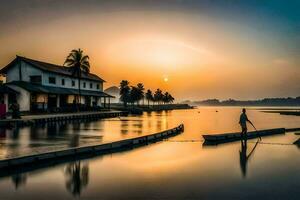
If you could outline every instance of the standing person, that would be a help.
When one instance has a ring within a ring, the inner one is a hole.
[[[242,110],[242,115],[241,113],[239,123],[241,126],[242,131],[241,134],[242,139],[245,135],[245,139],[247,136],[247,126],[246,122],[248,121],[254,128],[254,126],[250,120],[248,118],[246,114],[246,110],[244,107]]]

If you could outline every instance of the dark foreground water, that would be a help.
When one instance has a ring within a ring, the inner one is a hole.
[[[181,123],[185,123],[185,132],[166,141],[157,143],[129,151],[96,157],[89,159],[62,164],[42,169],[38,169],[24,173],[14,173],[0,178],[0,199],[113,199],[267,199],[300,199],[300,147],[291,144],[297,140],[300,136],[291,133],[263,138],[262,143],[256,144],[257,140],[248,140],[247,144],[238,142],[215,146],[203,146],[201,134],[239,131],[238,118],[241,108],[201,108],[193,110],[184,110],[146,114],[142,116],[108,120],[76,125],[80,127],[74,130],[78,136],[76,145],[92,142],[100,138],[88,139],[81,136],[101,136],[101,142],[136,136],[172,127]],[[248,115],[259,129],[281,127],[300,127],[300,117],[265,113],[250,109]],[[29,136],[34,133],[30,130],[19,134],[17,142],[23,145],[23,149],[31,149],[29,144],[35,139]],[[59,141],[59,145],[71,146],[71,139],[74,133],[72,128],[61,129],[67,131]],[[45,137],[39,136],[38,142],[32,143],[45,143],[53,145],[46,129],[42,129]],[[62,133],[57,131],[55,137]],[[10,139],[12,143],[17,140]],[[55,129],[60,130],[60,126]],[[2,147],[3,152],[6,147]],[[12,149],[22,149],[18,147]]]

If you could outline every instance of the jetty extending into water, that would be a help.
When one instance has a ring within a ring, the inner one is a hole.
[[[115,117],[124,116],[128,115],[128,112],[124,111],[97,111],[95,112],[78,112],[70,113],[52,114],[30,115],[21,116],[23,117],[20,119],[1,119],[0,122],[0,127],[20,127],[28,125],[33,125],[46,123],[50,122],[59,122],[77,120],[94,120],[104,118],[108,118]]]
[[[215,145],[219,144],[224,143],[241,140],[242,138],[240,131],[235,133],[216,134],[208,135],[203,135],[203,137],[205,140],[204,145]],[[278,128],[274,129],[269,129],[256,131],[252,131],[247,133],[247,139],[259,138],[260,137],[273,135],[278,134],[283,134],[286,132],[296,131],[300,130],[300,128],[292,128],[288,129],[284,128]]]
[[[152,134],[134,138],[122,140],[114,142],[106,143],[95,145],[86,146],[74,148],[70,148],[63,150],[49,152],[18,157],[0,160],[0,169],[5,173],[5,169],[10,170],[17,169],[21,166],[28,167],[41,165],[42,166],[46,165],[50,163],[52,164],[58,162],[58,163],[65,162],[69,161],[71,159],[75,159],[83,156],[90,157],[107,153],[116,152],[137,147],[142,146],[160,141],[167,138],[180,134],[184,131],[184,126],[185,125],[181,124],[174,128],[170,129],[160,132]]]

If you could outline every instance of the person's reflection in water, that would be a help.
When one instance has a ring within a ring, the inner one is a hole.
[[[248,156],[247,153],[247,139],[246,137],[241,139],[241,150],[239,151],[240,159],[240,165],[242,174],[245,179],[247,172],[247,163],[253,153],[256,148],[259,141],[257,141],[255,145],[249,154]]]
[[[27,176],[28,175],[24,174],[19,173],[21,174],[16,174],[11,176],[11,178],[16,190],[20,187],[25,185],[26,184]]]
[[[84,188],[88,185],[89,177],[89,171],[88,164],[81,164],[81,162],[79,160],[78,162],[72,163],[67,165],[65,169],[66,182],[66,186],[67,190],[75,196],[80,196],[81,193],[83,188]]]

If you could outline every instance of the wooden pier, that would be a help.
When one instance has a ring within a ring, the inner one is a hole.
[[[95,156],[101,154],[109,153],[119,151],[126,149],[131,149],[139,146],[143,146],[152,143],[177,135],[184,131],[184,125],[182,124],[174,128],[157,133],[139,137],[108,143],[101,144],[97,145],[86,146],[75,148],[70,148],[63,150],[43,153],[31,155],[12,158],[0,160],[0,167],[2,173],[7,171],[4,169],[11,170],[15,169],[20,170],[20,166],[29,167],[35,166],[36,167],[39,165],[44,166],[50,163],[63,162],[67,162],[71,159],[75,159],[81,156],[90,157]]]
[[[30,125],[58,122],[66,121],[79,120],[93,120],[105,118],[109,118],[123,116],[125,116],[129,113],[122,111],[99,111],[97,112],[84,112],[68,113],[56,114],[34,115],[30,115],[24,116],[23,115],[21,119],[4,119],[0,120],[0,127],[20,127]]]

